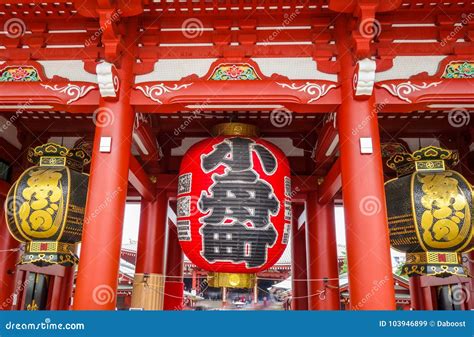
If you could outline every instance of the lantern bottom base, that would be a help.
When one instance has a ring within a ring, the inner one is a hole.
[[[41,267],[44,266],[54,265],[71,266],[78,263],[79,259],[74,253],[75,249],[74,244],[59,242],[43,242],[35,241],[26,243],[25,251],[20,258],[19,264],[33,264]]]
[[[256,274],[240,273],[228,273],[210,272],[208,275],[208,285],[212,287],[216,287],[218,288],[222,287],[231,288],[252,288],[255,286],[256,278]]]
[[[468,277],[468,275],[461,261],[461,256],[459,253],[447,252],[418,252],[416,253],[407,253],[406,259],[407,263],[402,268],[402,275],[413,276],[421,275],[443,277],[449,277],[454,275]]]

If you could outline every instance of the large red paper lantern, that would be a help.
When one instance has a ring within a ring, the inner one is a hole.
[[[233,123],[226,125],[224,135],[204,140],[190,148],[185,155],[181,164],[178,189],[177,214],[177,224],[180,243],[185,253],[194,264],[205,270],[221,273],[255,273],[267,269],[277,262],[287,245],[291,226],[291,181],[288,161],[282,151],[272,144],[261,139],[239,135],[233,136],[239,130],[247,130],[249,126]]]

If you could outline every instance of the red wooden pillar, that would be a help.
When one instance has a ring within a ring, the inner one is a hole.
[[[55,311],[57,310],[61,310],[61,294],[62,290],[65,286],[64,281],[64,277],[62,276],[51,276],[50,279],[52,282],[52,287],[50,286],[51,291],[49,301],[49,310]]]
[[[116,305],[117,281],[118,277],[124,214],[128,183],[129,165],[134,117],[134,112],[130,105],[131,81],[133,77],[133,68],[134,58],[125,56],[122,61],[119,77],[121,81],[118,101],[114,102],[101,99],[99,108],[95,113],[96,126],[90,172],[87,203],[85,212],[81,251],[74,304],[74,310],[114,310]],[[110,139],[110,147],[106,146]]]
[[[304,225],[298,228],[298,220],[303,207],[302,205],[294,204],[292,214],[293,214],[292,223],[292,243],[291,241],[292,254],[292,310],[308,310],[308,292],[307,271],[306,248],[305,227]]]
[[[420,276],[413,276],[409,278],[409,287],[411,302],[411,309],[416,310],[423,310],[423,291],[421,287],[421,283]]]
[[[164,276],[165,267],[164,264],[164,257],[166,238],[168,199],[166,191],[158,190],[155,201],[142,201],[136,265],[131,307],[136,308],[142,308],[145,310],[163,310]]]
[[[184,257],[178,238],[176,226],[175,224],[170,223],[168,230],[168,239],[166,259],[166,281],[165,283],[164,310],[182,310],[183,302],[184,285],[183,278],[183,267]]]
[[[378,122],[374,95],[365,100],[355,100],[353,90],[353,80],[355,65],[351,50],[351,36],[348,21],[341,17],[336,24],[336,35],[338,47],[340,64],[340,77],[342,96],[342,103],[339,108],[337,117],[340,142],[340,152],[343,198],[346,223],[346,234],[351,308],[357,310],[395,310],[395,298],[390,251],[390,247],[384,189],[384,182]],[[362,150],[361,143],[372,143],[372,151]]]
[[[436,303],[435,298],[436,300],[435,288],[428,285],[426,285],[420,289],[422,289],[423,306],[423,310],[436,310]]]
[[[12,237],[8,229],[5,218],[5,214],[3,205],[5,201],[5,197],[1,197],[0,202],[2,206],[0,209],[0,310],[10,310],[13,302],[13,295],[15,291],[16,265],[19,255],[18,249],[19,247],[19,242]]]
[[[308,304],[310,310],[339,310],[340,306],[340,299],[338,277],[338,270],[337,247],[335,229],[334,206],[332,202],[322,205],[318,201],[318,196],[317,192],[309,192],[307,200],[307,217],[306,238],[307,250],[308,280]]]
[[[64,273],[64,277],[62,281],[62,285],[60,298],[60,305],[59,310],[70,310],[71,305],[72,301],[71,300],[73,296],[74,277],[75,271],[74,272],[75,267],[66,267]]]

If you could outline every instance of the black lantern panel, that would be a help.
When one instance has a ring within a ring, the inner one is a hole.
[[[398,171],[398,178],[388,181],[385,185],[391,244],[393,248],[407,253],[406,263],[403,269],[403,273],[409,275],[431,275],[443,277],[454,275],[466,275],[461,262],[460,253],[468,251],[472,248],[473,224],[472,193],[471,186],[460,173],[445,168],[455,165],[457,161],[457,154],[450,151],[434,147],[427,147],[410,154],[405,153],[394,155],[388,162],[388,166]]]
[[[30,151],[29,156],[30,161],[39,165],[26,170],[10,189],[6,202],[6,217],[10,232],[18,241],[26,243],[25,251],[19,263],[33,263],[40,266],[55,264],[71,265],[77,262],[77,258],[74,254],[74,245],[81,240],[84,211],[87,193],[88,176],[77,170],[82,170],[83,165],[89,161],[89,157],[82,150],[76,149],[70,150],[56,144],[49,143]]]

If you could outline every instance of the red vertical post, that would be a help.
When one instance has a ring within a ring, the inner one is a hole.
[[[166,259],[166,279],[165,283],[164,310],[182,310],[184,289],[183,274],[183,270],[184,256],[179,242],[176,225],[170,222],[168,229],[168,239]]]
[[[64,277],[55,275],[50,277],[50,280],[52,280],[52,287],[50,287],[50,289],[52,288],[52,292],[50,293],[49,306],[49,310],[55,311],[56,310],[60,310],[61,308],[61,294],[62,288],[66,287],[65,286],[64,281]]]
[[[308,284],[308,304],[310,310],[339,310],[340,306],[340,299],[338,277],[338,270],[337,247],[335,229],[335,225],[334,206],[332,202],[322,205],[318,201],[318,196],[317,192],[310,192],[306,201],[307,213],[306,242],[307,246]]]
[[[70,310],[71,302],[72,304],[71,298],[73,297],[74,275],[75,274],[74,267],[66,267],[64,274],[64,277],[62,282],[61,295],[60,306],[59,310]]]
[[[163,304],[165,261],[164,257],[166,241],[168,198],[165,190],[158,190],[155,201],[142,201],[141,209],[140,225],[137,252],[137,257],[132,299],[132,307],[147,310],[163,310]]]
[[[384,189],[384,182],[378,122],[374,95],[364,100],[355,100],[353,90],[353,82],[355,67],[352,51],[350,25],[347,18],[341,16],[336,23],[336,35],[339,54],[340,70],[339,77],[341,85],[342,102],[337,113],[338,129],[340,141],[340,153],[343,197],[346,225],[346,232],[350,298],[352,310],[395,310],[395,303],[394,284],[392,271],[389,236]],[[362,150],[362,142],[372,144],[372,151]]]
[[[121,68],[118,75],[121,81],[118,101],[112,101],[100,100],[100,107],[96,110],[94,118],[96,126],[90,171],[87,202],[85,212],[81,250],[74,304],[74,310],[114,310],[116,305],[116,297],[124,215],[128,183],[129,165],[134,119],[134,112],[130,104],[130,95],[132,83],[134,58],[128,54],[122,60]],[[110,147],[106,146],[109,139]]]
[[[420,276],[413,276],[409,278],[409,289],[411,301],[411,309],[416,310],[423,310],[423,291],[421,287],[421,285]]]
[[[434,290],[434,288],[428,285],[421,288],[423,293],[422,297],[423,299],[423,310],[436,310],[436,298]]]
[[[4,206],[0,208],[0,214],[0,310],[10,310],[13,302],[13,295],[15,291],[16,265],[19,255],[19,242],[15,240],[9,231],[6,223]],[[0,200],[2,206],[6,199],[2,196]]]
[[[292,223],[292,243],[291,241],[292,254],[292,310],[308,310],[308,294],[307,271],[306,248],[305,227],[304,225],[298,228],[298,223],[299,217],[303,208],[303,205],[294,204],[292,214],[293,214]]]

